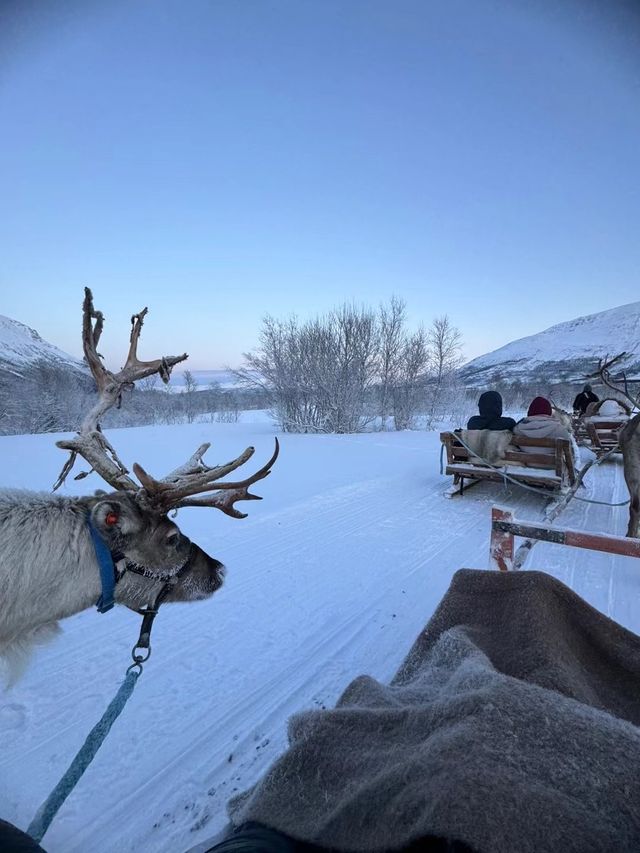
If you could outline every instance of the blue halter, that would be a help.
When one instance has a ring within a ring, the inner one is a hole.
[[[102,589],[102,592],[96,604],[97,609],[101,614],[107,612],[114,607],[115,601],[114,601],[116,578],[116,570],[113,558],[110,550],[91,521],[89,516],[87,521],[99,566]]]

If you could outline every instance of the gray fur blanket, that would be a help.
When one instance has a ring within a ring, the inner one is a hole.
[[[504,456],[514,434],[509,430],[500,430],[496,431],[488,430],[460,430],[460,437],[466,446],[477,455],[476,456],[492,465],[504,463]]]
[[[253,819],[298,839],[343,851],[395,850],[426,834],[464,840],[477,850],[509,853],[533,851],[639,851],[640,842],[640,639],[596,611],[560,582],[542,572],[457,571],[444,598],[389,686],[363,675],[349,685],[334,710],[304,712],[290,719],[290,747],[258,784],[228,804],[234,825]]]

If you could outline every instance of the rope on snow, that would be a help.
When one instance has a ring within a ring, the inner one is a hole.
[[[107,736],[113,724],[122,711],[126,703],[131,696],[142,668],[137,671],[131,667],[127,672],[124,680],[102,717],[91,731],[62,778],[39,809],[26,831],[35,841],[40,842],[45,834],[55,816],[90,764]]]

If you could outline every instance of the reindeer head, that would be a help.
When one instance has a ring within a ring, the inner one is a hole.
[[[134,609],[151,605],[158,592],[158,585],[170,584],[171,590],[165,600],[180,601],[206,599],[219,589],[223,582],[224,567],[218,560],[208,555],[180,531],[177,525],[164,514],[142,506],[133,495],[121,491],[89,500],[89,510],[91,522],[113,554],[122,558],[117,564],[122,576],[117,588],[117,597],[120,602]]]
[[[59,447],[71,451],[53,490],[62,485],[79,455],[90,464],[91,470],[75,476],[80,479],[95,471],[116,491],[86,499],[91,522],[111,551],[122,573],[117,596],[119,601],[134,609],[153,603],[160,587],[168,587],[163,600],[176,601],[196,600],[209,597],[223,584],[224,567],[218,560],[209,556],[186,537],[167,514],[188,506],[215,507],[233,518],[247,517],[233,506],[237,501],[262,499],[248,491],[249,486],[267,476],[280,453],[277,438],[274,452],[267,463],[246,479],[226,482],[226,476],[249,460],[255,448],[249,447],[233,461],[211,467],[202,460],[210,444],[202,444],[186,463],[160,479],[155,479],[138,464],[132,466],[139,483],[135,482],[100,429],[99,418],[113,405],[120,402],[122,392],[138,379],[157,373],[167,383],[173,366],[188,355],[164,357],[151,362],[140,362],[137,356],[137,346],[147,309],[133,316],[129,353],[124,368],[116,375],[105,368],[96,350],[103,326],[103,314],[94,310],[92,292],[86,287],[83,311],[83,349],[99,391],[98,400],[85,418],[77,435],[73,439],[56,442]]]
[[[566,428],[570,434],[572,431],[572,415],[561,407],[550,397],[550,401],[552,406],[552,411],[557,420]]]

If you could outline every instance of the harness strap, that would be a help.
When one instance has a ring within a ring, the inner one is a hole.
[[[96,603],[97,608],[100,613],[105,613],[114,607],[115,601],[114,601],[116,578],[116,570],[112,554],[108,547],[93,524],[89,515],[87,517],[87,523],[94,547],[99,566],[102,589],[101,595]]]
[[[137,613],[143,617],[138,640],[135,647],[136,648],[150,649],[150,635],[154,620],[158,612],[157,606],[156,606],[138,610]]]
[[[138,640],[133,650],[134,660],[137,648],[148,649],[150,655],[150,636],[154,620],[158,612],[159,608],[171,591],[175,584],[185,573],[191,569],[191,563],[194,555],[195,549],[192,544],[186,561],[180,569],[172,576],[170,580],[166,580],[157,596],[153,605],[138,610],[137,613],[143,617]],[[143,574],[142,570],[137,573]]]
[[[190,569],[194,553],[194,547],[192,542],[186,561],[177,572],[171,575],[159,575],[134,563],[127,561],[124,553],[120,551],[111,551],[92,522],[88,514],[87,522],[99,566],[102,590],[101,594],[95,605],[100,613],[106,613],[115,606],[115,587],[127,571],[164,583],[153,607],[146,610],[156,610],[168,594],[175,581]],[[124,567],[118,572],[118,564],[124,561]],[[139,613],[144,616],[146,611],[140,609]]]

